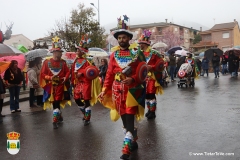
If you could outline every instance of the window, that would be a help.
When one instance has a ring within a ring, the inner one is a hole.
[[[178,31],[178,28],[175,28],[175,31]]]
[[[224,32],[222,38],[229,38],[230,36],[229,32],[225,33]]]
[[[188,30],[185,30],[185,33],[188,33]]]
[[[152,33],[156,32],[155,31],[155,29],[152,29]]]
[[[185,42],[188,43],[188,39],[185,39]]]

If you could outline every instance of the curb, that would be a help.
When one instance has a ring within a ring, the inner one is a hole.
[[[22,102],[30,100],[29,99],[29,90],[24,91],[20,92],[19,97],[19,102]],[[6,98],[4,99],[3,106],[11,105],[10,104],[10,100],[9,93],[6,93]]]
[[[28,101],[29,99],[29,97],[23,97],[25,98],[21,98],[20,97],[19,102]],[[7,101],[3,103],[3,107],[4,106],[10,105],[10,101]]]

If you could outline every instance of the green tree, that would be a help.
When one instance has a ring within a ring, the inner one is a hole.
[[[95,20],[93,18],[95,15],[93,8],[86,8],[84,4],[80,3],[77,8],[78,9],[74,9],[71,11],[71,15],[69,19],[62,19],[58,21],[56,21],[56,24],[54,29],[52,29],[51,33],[53,33],[58,36],[62,39],[64,44],[63,45],[66,49],[70,51],[74,51],[75,49],[75,44],[79,44],[80,40],[81,40],[82,36],[87,35],[91,40],[91,44],[90,42],[89,47],[97,47],[102,48],[106,46],[106,42],[104,32],[105,32],[104,28],[100,27],[99,23]]]
[[[198,34],[194,36],[193,44],[195,44],[201,41],[202,39],[201,35],[199,34]]]

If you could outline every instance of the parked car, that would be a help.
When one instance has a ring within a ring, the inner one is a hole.
[[[94,48],[89,48],[89,52],[88,53],[89,55],[94,57],[95,56],[100,57],[105,56],[109,56],[109,54],[107,52],[100,48],[98,48],[92,47]]]

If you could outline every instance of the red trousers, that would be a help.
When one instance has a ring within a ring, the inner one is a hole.
[[[155,94],[156,93],[155,80],[149,77],[146,79],[146,94],[152,94],[150,93]]]
[[[120,115],[129,114],[136,114],[138,109],[138,107],[137,106],[129,107],[126,106],[126,99],[129,87],[128,86],[123,84],[123,83],[116,81],[114,81],[113,84],[112,89],[112,93],[113,93],[112,97],[115,103],[116,107],[117,110]]]

